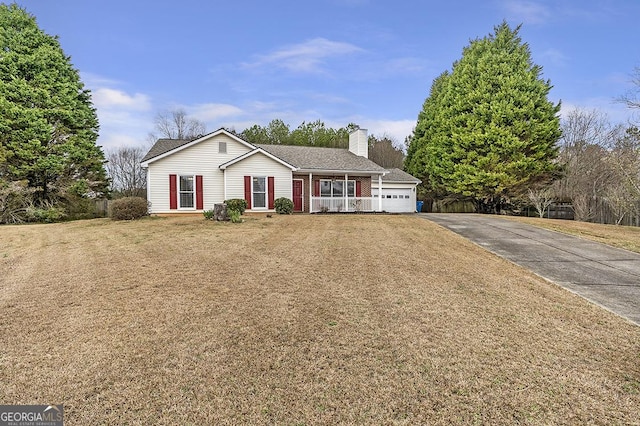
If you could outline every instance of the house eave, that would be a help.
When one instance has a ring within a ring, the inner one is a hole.
[[[417,185],[423,182],[419,181],[397,181],[383,180],[383,183],[400,184],[410,184]]]
[[[385,170],[355,170],[333,169],[303,169],[302,168],[295,171],[299,173],[326,174],[338,174],[365,175],[384,175],[388,172]]]

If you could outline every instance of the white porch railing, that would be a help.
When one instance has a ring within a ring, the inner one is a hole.
[[[311,213],[322,212],[368,212],[376,210],[377,205],[374,207],[374,198],[370,197],[351,197],[347,198],[341,197],[311,197]]]

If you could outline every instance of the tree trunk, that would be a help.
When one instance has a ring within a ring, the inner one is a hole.
[[[214,204],[214,219],[217,221],[228,221],[229,217],[227,212],[227,208],[226,204],[222,203],[218,203],[220,204]]]

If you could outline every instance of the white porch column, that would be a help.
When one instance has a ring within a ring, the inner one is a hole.
[[[343,190],[344,191],[345,203],[345,211],[349,211],[348,196],[348,174],[345,174],[345,178]]]
[[[378,211],[382,212],[382,175],[378,175]]]
[[[226,169],[222,169],[223,175],[223,193],[224,197],[223,201],[227,200],[227,182]]]
[[[313,174],[311,173],[309,173],[309,190],[308,194],[309,194],[308,199],[309,201],[308,200],[309,213],[312,213],[312,207],[313,187]]]

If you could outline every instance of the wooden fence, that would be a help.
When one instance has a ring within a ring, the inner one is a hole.
[[[98,199],[100,200],[95,200],[95,210],[96,216],[101,217],[107,217],[109,214],[109,208],[112,201],[113,200],[102,199]]]
[[[640,215],[636,214],[625,214],[621,219],[603,198],[597,198],[591,201],[590,209],[591,215],[588,222],[607,224],[617,224],[627,226],[640,226]],[[472,213],[476,212],[475,204],[471,201],[448,201],[429,199],[425,199],[423,205],[422,212],[447,213]],[[552,203],[546,210],[544,217],[554,219],[575,220],[575,212],[571,203]],[[537,216],[537,213],[533,207],[527,207],[520,212],[521,215],[530,216]],[[640,201],[639,199],[636,211],[640,212]]]
[[[592,204],[590,209],[592,213],[592,216],[589,220],[589,222],[605,224],[617,224],[627,226],[640,226],[640,215],[631,213],[624,214],[621,219],[616,213],[604,199],[598,197],[594,200],[592,200]],[[640,212],[640,199],[636,207],[636,212]]]

